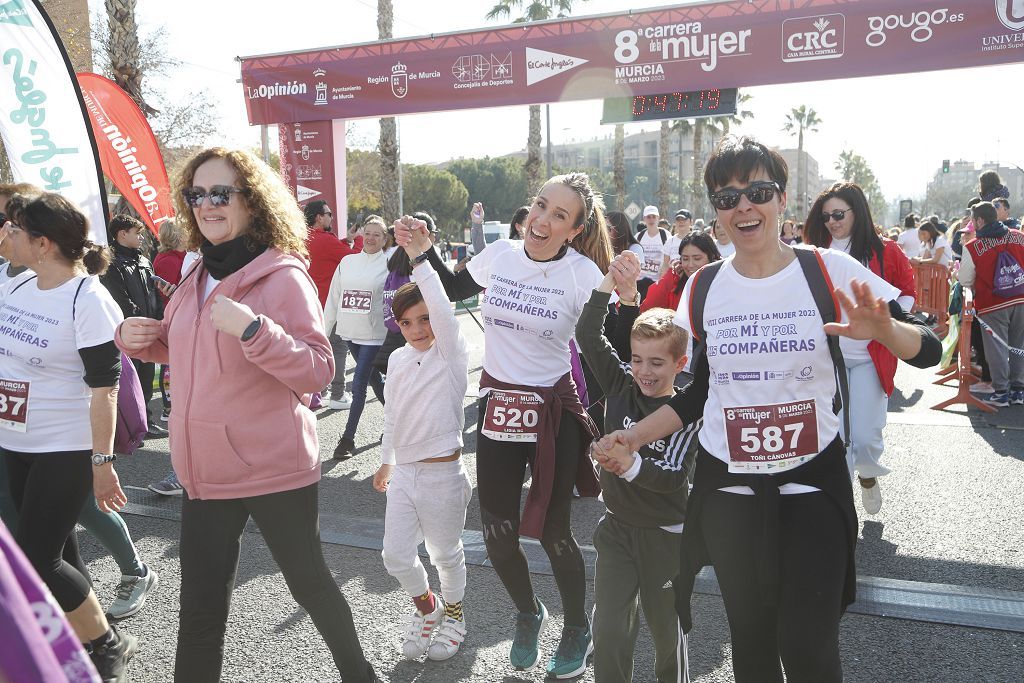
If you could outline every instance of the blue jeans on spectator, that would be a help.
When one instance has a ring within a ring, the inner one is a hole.
[[[384,403],[383,390],[384,382],[381,373],[373,367],[373,361],[380,348],[380,344],[359,344],[352,341],[347,341],[349,348],[356,361],[352,383],[352,401],[343,438],[354,439],[358,424],[365,404],[367,385],[371,386],[379,402]]]

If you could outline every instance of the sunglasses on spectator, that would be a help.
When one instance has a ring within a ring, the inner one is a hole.
[[[198,187],[193,187],[182,190],[182,195],[187,205],[193,208],[198,208],[202,205],[204,200],[209,197],[212,207],[219,207],[228,205],[232,194],[242,192],[242,190],[228,186],[218,185],[213,187],[207,192],[206,188]]]
[[[852,212],[852,209],[845,210],[835,210],[830,213],[822,213],[822,219],[824,223],[828,223],[830,219],[837,222],[842,221],[845,217],[847,213]]]
[[[732,210],[739,204],[740,197],[745,195],[752,204],[762,205],[772,201],[777,191],[781,191],[777,183],[769,181],[759,181],[750,184],[747,188],[742,189],[726,188],[709,193],[709,199],[715,208],[721,210]]]

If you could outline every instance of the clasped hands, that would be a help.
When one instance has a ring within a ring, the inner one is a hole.
[[[639,260],[635,253],[627,250],[615,257],[610,264],[608,271],[598,290],[604,292],[611,292],[614,288],[618,293],[620,298],[625,301],[631,301],[636,299],[637,291],[637,283],[641,272]]]
[[[427,226],[424,221],[405,215],[393,223],[396,244],[404,249],[410,258],[416,258],[432,247]]]

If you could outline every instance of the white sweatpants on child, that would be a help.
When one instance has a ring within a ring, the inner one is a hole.
[[[424,542],[432,563],[438,570],[441,586],[441,594],[447,604],[463,601],[466,584],[465,556],[461,536],[465,526],[466,512],[472,493],[472,488],[461,459],[450,462],[397,464],[388,488],[382,558],[387,570],[411,597],[423,596],[429,589],[427,573],[418,555],[418,544]]]

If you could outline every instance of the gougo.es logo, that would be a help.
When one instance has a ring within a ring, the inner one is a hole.
[[[955,23],[964,21],[964,13],[952,14],[947,7],[929,12],[924,10],[905,14],[892,14],[884,17],[878,16],[869,17],[868,22],[870,31],[866,37],[866,44],[871,47],[879,47],[886,43],[889,31],[908,30],[911,40],[918,43],[924,43],[931,39],[934,33],[933,27],[948,23]]]

